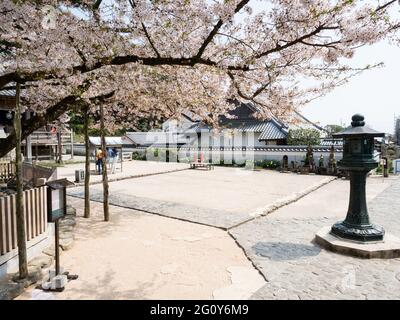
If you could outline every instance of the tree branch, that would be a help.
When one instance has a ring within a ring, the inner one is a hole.
[[[194,58],[196,60],[200,59],[201,57],[208,45],[212,40],[224,23],[224,22],[221,18],[213,28],[199,49],[199,50],[197,54]],[[239,2],[235,9],[234,14],[235,14],[241,10],[249,1],[250,0],[241,0],[243,1]]]
[[[340,28],[338,27],[326,27],[322,25],[320,25],[314,30],[313,31],[291,41],[288,41],[286,44],[282,45],[277,44],[274,48],[271,49],[257,55],[256,54],[256,58],[260,58],[264,56],[266,56],[272,53],[281,51],[298,43],[300,43],[306,39],[311,38],[311,37],[316,35],[320,32],[324,30],[332,30]]]
[[[169,65],[186,66],[192,66],[196,64],[200,64],[212,66],[217,66],[217,62],[207,59],[182,58],[164,57],[155,57],[145,58],[134,55],[127,56],[118,56],[110,59],[105,58],[90,66],[83,64],[76,66],[72,68],[72,74],[79,73],[87,73],[108,65],[121,65],[140,62],[144,65],[153,66]],[[0,89],[12,81],[17,81],[21,83],[32,81],[57,79],[56,71],[47,70],[45,71],[39,71],[27,73],[19,73],[15,71],[1,75],[0,78]],[[248,71],[250,66],[245,65],[239,66],[232,65],[227,67],[228,70],[233,70]]]
[[[141,25],[146,36],[146,37],[150,44],[157,56],[157,57],[161,57],[152,40],[148,32],[146,27],[142,21],[141,24]]]

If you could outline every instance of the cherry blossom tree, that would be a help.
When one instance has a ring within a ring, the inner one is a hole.
[[[259,108],[259,117],[277,117],[284,120],[297,108],[348,80],[352,76],[377,64],[353,68],[347,63],[358,47],[375,43],[385,37],[395,35],[399,27],[397,0],[376,1],[336,0],[272,0],[266,1],[245,0],[215,1],[199,0],[149,1],[143,0],[19,1],[3,0],[0,5],[0,88],[9,87],[18,82],[26,87],[23,104],[36,111],[34,117],[22,123],[22,139],[41,126],[57,118],[68,110],[85,108],[90,101],[112,93],[112,100],[107,104],[112,110],[104,114],[124,116],[131,124],[139,119],[150,115],[156,118],[175,116],[179,117],[181,110],[188,109],[211,122],[232,107],[227,101],[233,97],[254,102]],[[15,144],[15,133],[0,142],[0,156],[8,152]],[[256,3],[263,10],[253,11]]]
[[[102,130],[127,123],[131,126],[140,119],[147,118],[157,119],[179,117],[183,110],[190,110],[208,122],[213,122],[233,107],[227,102],[235,98],[253,102],[258,108],[258,117],[289,119],[294,110],[340,85],[356,74],[380,64],[353,67],[348,63],[358,47],[375,43],[389,36],[398,42],[399,16],[398,0],[267,0],[263,1],[249,0],[70,0],[63,1],[44,0],[2,0],[0,4],[0,89],[22,86],[21,109],[29,108],[36,113],[30,118],[22,120],[21,128],[0,141],[0,158],[15,147],[17,143],[35,130],[59,118],[67,111],[76,110],[94,113],[100,103],[104,122]]]

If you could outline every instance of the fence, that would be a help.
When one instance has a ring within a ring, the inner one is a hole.
[[[202,148],[181,146],[177,148],[169,148],[170,163],[176,161],[183,162],[190,161],[201,154],[203,157],[203,161],[218,164],[222,163],[227,164],[243,164],[246,160],[253,161],[272,160],[283,161],[283,157],[287,157],[288,163],[294,162],[299,164],[303,161],[307,151],[307,146],[274,146],[252,147],[200,147]],[[132,150],[146,156],[146,160],[157,161],[166,161],[166,147],[152,147],[138,147]],[[324,158],[324,165],[327,166],[330,154],[330,146],[313,146],[314,159],[317,163],[321,154]],[[336,160],[342,159],[342,146],[334,146],[334,153]]]
[[[14,177],[15,171],[15,167],[14,163],[10,162],[0,162],[0,182],[6,182],[9,180]]]
[[[37,237],[46,232],[47,226],[47,193],[46,186],[36,188],[27,190],[23,192],[26,241],[34,240]],[[8,196],[0,197],[0,257],[12,251],[17,248],[16,208],[16,195],[14,194]]]
[[[37,130],[30,135],[32,145],[38,144],[45,145],[58,145],[58,140],[57,135],[58,134],[45,131]],[[68,131],[63,131],[61,134],[61,143],[64,144],[71,144],[72,142],[72,133]],[[26,141],[24,139],[23,143],[24,145]]]
[[[44,178],[48,181],[49,180],[56,179],[57,177],[57,172],[56,168],[50,168],[44,167],[37,165],[24,162],[22,172],[23,170],[23,181],[34,186],[37,182],[38,177],[39,178]]]

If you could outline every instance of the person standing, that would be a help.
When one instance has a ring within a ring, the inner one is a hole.
[[[101,148],[98,148],[96,154],[96,163],[98,174],[101,174],[102,172],[102,161],[104,154],[103,156],[103,152]]]
[[[111,173],[114,174],[115,172],[116,162],[118,158],[118,153],[116,148],[111,148],[110,151],[111,156],[110,160],[111,164]]]

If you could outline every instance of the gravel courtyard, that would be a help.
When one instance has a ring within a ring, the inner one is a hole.
[[[110,203],[116,205],[149,212],[227,229],[244,222],[263,212],[272,206],[281,202],[285,199],[298,198],[303,192],[327,182],[331,179],[323,176],[313,175],[284,174],[274,171],[265,170],[259,171],[251,171],[240,168],[215,167],[215,169],[210,171],[200,170],[188,170],[128,180],[110,182]],[[91,200],[102,201],[102,185],[93,185],[91,189]],[[80,197],[84,196],[83,187],[68,189],[68,194]]]

